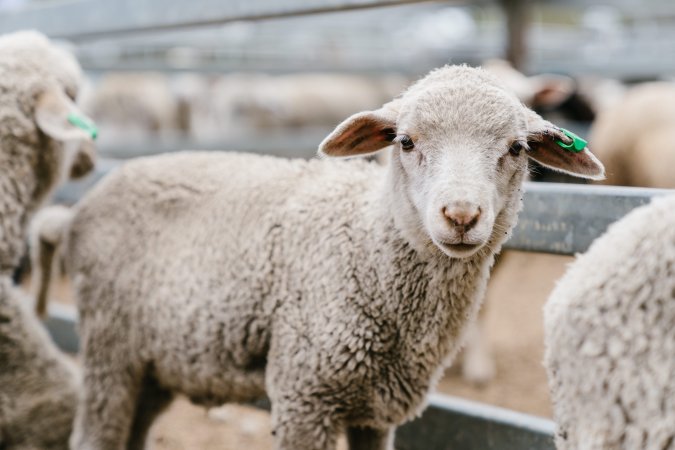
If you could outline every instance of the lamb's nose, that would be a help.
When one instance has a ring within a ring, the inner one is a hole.
[[[475,226],[479,219],[481,213],[481,209],[479,206],[466,202],[458,202],[448,206],[444,206],[442,209],[442,213],[450,226],[460,233],[465,233]]]

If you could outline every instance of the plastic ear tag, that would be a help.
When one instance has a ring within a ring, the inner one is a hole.
[[[566,129],[560,128],[561,131],[568,137],[572,139],[572,143],[566,144],[559,140],[555,140],[556,144],[565,149],[576,153],[581,152],[587,145],[587,141],[581,138],[577,135]]]
[[[83,116],[79,115],[75,113],[70,113],[67,118],[68,122],[77,127],[83,130],[89,134],[94,141],[98,135],[98,130],[94,122],[87,118]]]

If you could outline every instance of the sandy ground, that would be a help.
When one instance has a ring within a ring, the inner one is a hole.
[[[566,265],[573,258],[520,252],[505,252],[490,281],[485,318],[488,341],[492,346],[497,368],[496,378],[486,386],[480,387],[466,383],[455,368],[450,368],[438,387],[439,392],[492,404],[523,412],[546,417],[551,416],[545,373],[541,364],[543,353],[542,307],[555,282],[563,273]],[[259,450],[272,448],[269,413],[243,406],[231,405],[209,411],[192,405],[185,399],[178,398],[156,423],[152,435],[154,450],[187,450],[236,449]],[[59,283],[54,296],[61,301],[70,302],[68,283]]]

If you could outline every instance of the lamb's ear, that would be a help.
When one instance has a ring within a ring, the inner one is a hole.
[[[563,132],[563,130],[548,122],[532,111],[527,111],[530,115],[528,122],[528,131],[527,142],[529,147],[528,156],[542,165],[557,171],[578,177],[595,180],[605,179],[605,170],[603,165],[589,150],[584,141],[572,138]]]
[[[575,88],[573,79],[567,76],[550,74],[543,74],[534,76],[527,78],[534,92],[532,103],[532,108],[542,108],[547,109],[554,108],[567,100],[573,93]]]
[[[391,102],[376,111],[367,111],[355,114],[344,121],[328,136],[322,142],[319,147],[319,154],[331,157],[342,157],[361,156],[373,153],[391,145],[392,141],[396,135],[396,121],[398,114],[395,102]]]
[[[53,87],[46,90],[40,94],[37,100],[34,116],[36,123],[42,132],[54,139],[60,141],[87,140],[93,140],[96,136],[96,132],[94,126],[77,107],[71,99],[67,97],[61,89]]]

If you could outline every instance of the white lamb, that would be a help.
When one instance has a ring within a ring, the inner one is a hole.
[[[558,427],[556,442],[558,450],[666,450],[675,448],[675,269],[675,195],[656,199],[649,205],[637,209],[615,224],[581,256],[573,263],[552,294],[545,308],[546,350],[545,364],[548,372],[555,416]]]
[[[515,223],[528,156],[556,169],[588,178],[601,178],[604,168],[587,149],[572,154],[555,143],[569,140],[560,130],[531,112],[486,72],[462,66],[437,69],[379,110],[359,113],[345,120],[320,146],[320,153],[331,158],[367,155],[394,144],[391,162],[387,168],[360,160],[289,160],[241,154],[189,152],[135,160],[108,177],[78,204],[66,239],[67,260],[72,262],[80,312],[85,386],[71,443],[77,450],[141,448],[150,424],[176,393],[183,393],[199,404],[214,405],[269,395],[277,450],[333,449],[339,432],[346,430],[351,449],[390,449],[394,428],[422,411],[426,395],[461,346],[466,325],[476,316],[493,259]]]

